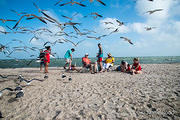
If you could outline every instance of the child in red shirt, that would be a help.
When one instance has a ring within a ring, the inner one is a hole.
[[[141,74],[142,73],[141,68],[141,64],[140,66],[139,59],[138,58],[134,58],[133,62],[134,62],[132,66],[131,71],[132,75],[137,74]]]
[[[45,69],[45,73],[48,73],[48,66],[50,62],[50,56],[51,50],[50,46],[47,46],[45,52],[44,50],[45,55],[44,59]]]
[[[130,64],[128,64],[127,67],[126,71],[128,74],[131,70]]]

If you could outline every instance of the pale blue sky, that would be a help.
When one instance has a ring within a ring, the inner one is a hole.
[[[121,27],[118,33],[113,34],[103,38],[101,40],[89,39],[80,35],[78,39],[72,38],[66,38],[68,39],[77,42],[81,40],[85,40],[76,47],[75,46],[76,52],[72,54],[75,57],[82,57],[85,53],[89,53],[90,57],[95,57],[98,50],[97,45],[99,42],[102,43],[105,55],[110,52],[114,56],[118,57],[133,56],[180,56],[180,40],[179,42],[180,34],[180,13],[177,12],[180,10],[180,1],[165,0],[157,0],[154,2],[149,2],[146,0],[138,0],[135,3],[134,0],[101,0],[107,5],[104,6],[97,2],[89,3],[89,0],[82,3],[88,6],[87,7],[83,7],[76,5],[67,5],[62,7],[53,5],[59,0],[0,0],[0,12],[1,10],[0,18],[9,19],[15,19],[17,20],[21,17],[19,16],[9,10],[11,9],[15,10],[19,12],[23,12],[32,13],[37,15],[42,16],[32,4],[34,2],[42,9],[48,10],[49,14],[54,17],[60,22],[67,22],[68,20],[60,16],[63,14],[70,17],[76,12],[80,13],[71,21],[83,23],[79,26],[77,26],[81,31],[85,28],[98,32],[89,36],[98,36],[110,33],[110,32],[114,30],[104,30],[107,26],[102,22],[108,21],[115,22],[115,19],[125,22],[125,26]],[[58,37],[50,37],[42,36],[42,40],[34,43],[29,44],[29,40],[34,36],[31,34],[9,34],[5,35],[0,33],[0,43],[5,44],[9,42],[13,39],[19,39],[25,42],[23,43],[29,47],[36,46],[42,49],[43,45],[43,41],[55,41]],[[54,32],[58,32],[59,29],[53,25],[48,23],[48,25],[44,24],[37,20],[24,20],[20,22],[19,26],[33,27],[35,29],[42,28],[46,28],[50,29]],[[62,44],[58,44],[52,47],[52,51],[57,53],[61,57],[63,57],[67,49],[74,47],[71,43],[66,43]],[[13,53],[12,56],[18,58],[29,58],[29,56],[33,54],[38,55],[38,51],[34,52],[29,50],[30,53],[20,52]],[[101,18],[94,19],[91,17],[83,18],[83,16],[91,13],[92,12],[96,12],[104,16]],[[5,23],[0,22],[0,30],[5,29],[6,31],[10,31],[4,26],[7,25],[12,28],[15,24],[15,22],[9,22]],[[163,11],[157,12],[151,15],[145,14],[146,11],[156,9],[163,9]],[[131,45],[127,42],[119,38],[122,36],[130,38],[135,45]],[[24,45],[17,42],[14,42],[8,46],[13,47],[18,46],[22,46]],[[147,31],[143,28],[148,26],[156,27],[157,28],[151,31]],[[2,53],[0,53],[0,58],[4,59],[8,58]],[[64,30],[67,32],[73,31],[72,27]],[[117,28],[117,25],[112,26]],[[63,0],[66,1],[71,1],[69,0]]]

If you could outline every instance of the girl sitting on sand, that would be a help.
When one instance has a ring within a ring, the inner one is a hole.
[[[131,73],[132,75],[137,74],[141,74],[142,73],[141,68],[141,64],[140,66],[139,59],[138,58],[134,58],[133,62],[134,62],[131,69]]]

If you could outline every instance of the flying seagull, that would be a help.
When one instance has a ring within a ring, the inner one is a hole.
[[[100,0],[96,0],[98,2],[105,6],[106,6],[106,4]],[[88,1],[93,2],[94,0],[90,0]]]
[[[149,31],[156,28],[157,27],[145,27],[146,31]]]
[[[126,40],[124,41],[128,41],[130,44],[134,45],[133,44],[130,39],[129,39],[125,37],[121,37],[119,38]]]
[[[59,5],[61,6],[65,6],[63,5],[71,4],[72,5],[77,4],[83,7],[86,7],[86,5],[80,3],[73,0],[70,0],[72,1],[62,4]]]
[[[164,9],[154,9],[156,10],[152,10],[145,12],[151,14],[152,14],[158,11],[162,11]]]
[[[54,4],[54,6],[58,5],[62,0],[60,0]]]
[[[26,14],[28,13],[24,12],[19,13],[16,11],[12,9],[9,11],[16,13],[18,16],[22,14]]]
[[[15,91],[11,88],[5,88],[1,90],[0,93],[0,98],[2,95],[4,90],[5,91],[6,90],[11,91]]]
[[[17,75],[1,75],[0,73],[0,77],[3,78],[14,77],[14,76],[17,77]]]
[[[106,35],[102,35],[98,37],[91,36],[87,36],[87,38],[93,38],[97,40],[99,40],[103,37],[108,36]]]
[[[22,18],[27,17],[31,17],[31,16],[35,17],[41,21],[42,22],[46,24],[48,23],[43,19],[42,18],[37,16],[38,15],[32,14],[26,14],[22,16],[21,17],[18,21],[13,28],[14,30],[16,28],[19,23],[22,19]]]
[[[94,13],[91,13],[91,15],[96,15],[92,17],[94,17],[95,20],[97,17],[104,17],[96,12],[92,12]]]
[[[5,19],[0,19],[0,21],[2,21],[4,23],[8,21],[16,22],[17,20]]]
[[[109,34],[109,35],[113,33],[115,33],[119,31],[117,27],[115,30],[110,33]]]
[[[22,81],[26,82],[27,85],[30,85],[31,82],[35,80],[42,82],[44,81],[39,79],[34,78],[30,80],[24,79],[22,75],[19,75],[18,79],[19,79],[21,83]]]
[[[78,47],[76,46],[85,40],[78,41],[77,43],[75,43],[69,40],[65,39],[64,40],[65,42],[69,42],[71,43],[76,47]]]
[[[118,20],[115,21],[120,24],[118,25],[120,26],[124,25],[124,22],[122,22]]]

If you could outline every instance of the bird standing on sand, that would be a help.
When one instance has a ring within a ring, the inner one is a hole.
[[[62,77],[63,78],[67,77],[66,76],[63,72]]]
[[[2,115],[1,110],[0,113],[0,118],[4,118]]]
[[[45,73],[44,79],[47,79],[48,77],[47,73],[46,75]]]
[[[24,96],[24,93],[21,91],[17,93],[15,98],[20,98]]]

